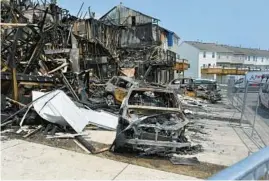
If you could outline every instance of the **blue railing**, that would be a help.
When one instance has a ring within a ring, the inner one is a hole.
[[[243,160],[227,168],[213,176],[208,179],[209,180],[258,180],[262,178],[262,179],[269,180],[269,147],[266,147],[261,150],[257,152],[254,153]]]

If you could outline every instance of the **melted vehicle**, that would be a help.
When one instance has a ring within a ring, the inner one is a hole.
[[[139,151],[145,154],[159,154],[178,153],[182,148],[190,147],[190,144],[184,135],[185,127],[189,122],[182,111],[180,103],[174,91],[160,88],[146,87],[148,88],[131,88],[128,93],[123,102],[120,109],[120,115],[117,130],[117,135],[114,144],[114,151],[122,151],[128,149]]]
[[[196,79],[192,82],[194,83],[188,87],[191,87],[195,91],[196,97],[200,97],[208,100],[212,103],[216,103],[216,102],[221,100],[222,98],[221,99],[220,89],[219,89],[216,81],[207,79]]]
[[[124,98],[127,94],[129,89],[135,84],[136,84],[135,80],[131,78],[123,76],[114,76],[106,83],[105,92],[106,92],[105,95],[107,104],[110,105],[121,104]]]

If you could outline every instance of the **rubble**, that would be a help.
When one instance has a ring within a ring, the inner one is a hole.
[[[194,114],[193,107],[207,108],[208,102],[185,96],[176,95],[172,90],[168,90],[157,78],[161,68],[172,77],[174,73],[173,66],[177,56],[169,50],[164,50],[160,44],[160,37],[168,31],[156,24],[148,23],[130,26],[116,23],[109,19],[108,13],[98,20],[93,17],[91,12],[88,19],[70,15],[68,11],[58,6],[55,2],[47,3],[38,3],[27,0],[22,0],[21,3],[1,1],[1,25],[2,29],[1,70],[1,123],[2,133],[15,133],[25,139],[30,139],[36,135],[53,142],[59,139],[69,139],[77,145],[87,153],[96,154],[106,151],[123,152],[134,152],[140,155],[154,155],[170,157],[175,165],[177,160],[171,154],[189,155],[203,151],[200,145],[195,145],[184,133],[189,130],[193,131],[186,116]],[[99,150],[86,138],[85,129],[91,129],[89,125],[94,126],[95,129],[111,131],[117,134],[114,142]],[[179,164],[186,164],[187,160],[181,159]],[[9,129],[15,124],[19,129]],[[118,7],[120,11],[126,7]],[[183,110],[184,105],[189,109]]]

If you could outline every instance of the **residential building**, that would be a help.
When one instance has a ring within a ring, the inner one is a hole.
[[[180,57],[189,60],[190,68],[184,72],[185,76],[196,78],[206,78],[218,80],[219,82],[226,81],[226,75],[238,75],[243,74],[247,71],[258,70],[269,70],[269,51],[265,50],[246,48],[224,45],[213,43],[207,43],[191,41],[186,41],[181,43],[179,47],[179,51]]]

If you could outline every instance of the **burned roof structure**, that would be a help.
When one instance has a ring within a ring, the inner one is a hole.
[[[18,2],[14,0],[8,1],[1,1],[1,11],[2,15],[1,20],[1,44],[2,48],[1,53],[2,57],[1,62],[1,73],[9,74],[15,80],[18,73],[29,82],[30,81],[35,82],[34,86],[41,84],[37,80],[33,80],[27,75],[49,77],[55,77],[57,82],[57,74],[78,74],[85,70],[91,69],[94,74],[102,80],[119,74],[123,68],[130,68],[135,69],[137,79],[145,74],[147,69],[152,66],[152,71],[148,74],[149,80],[157,82],[158,68],[167,71],[173,79],[173,69],[176,59],[176,53],[164,48],[163,44],[166,43],[163,38],[171,33],[158,25],[158,19],[144,14],[121,5],[115,7],[98,20],[91,15],[89,18],[79,17],[82,6],[76,16],[71,15],[68,10],[62,8],[53,1],[50,3],[45,3],[33,2],[29,0],[22,0]],[[12,84],[15,93],[17,88],[24,80],[21,79],[10,84],[10,78],[6,84],[9,88]],[[115,12],[119,12],[116,16]]]

